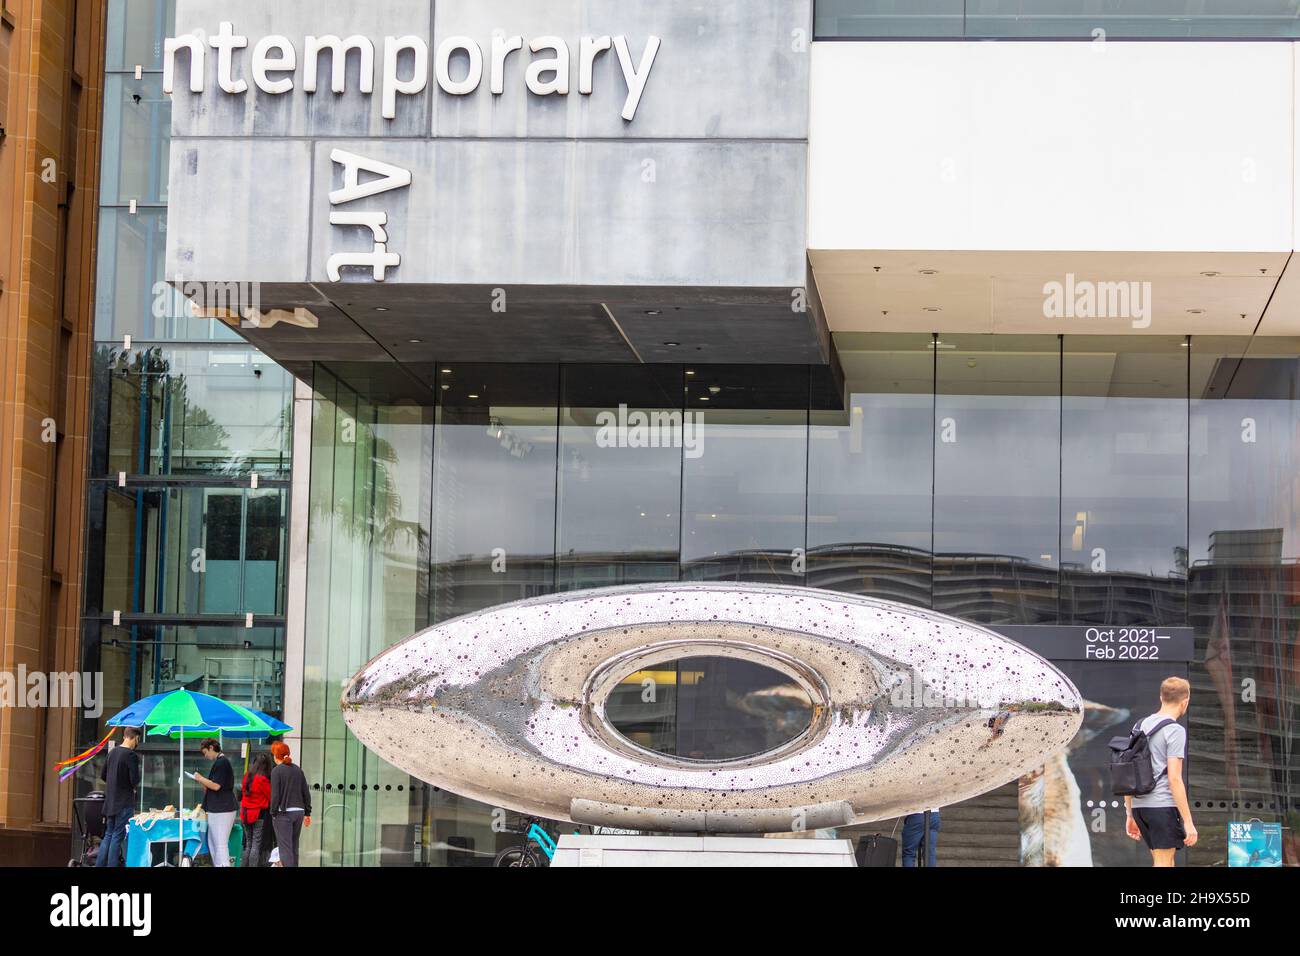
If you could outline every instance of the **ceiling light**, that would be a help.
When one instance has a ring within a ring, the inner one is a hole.
[[[941,311],[941,307],[936,307],[930,306],[932,307],[924,307],[924,311],[931,313],[936,313]]]
[[[695,375],[695,370],[689,369],[687,369],[685,373],[687,376],[691,376]]]
[[[919,269],[920,274],[928,276],[936,275],[938,270],[930,269]]]
[[[709,392],[714,395],[719,394],[722,390],[720,386],[713,385],[708,388]]]
[[[390,310],[386,307],[376,307],[375,311],[377,312],[384,313]]]
[[[444,368],[440,370],[444,374],[451,374],[452,370],[447,368]]]
[[[667,347],[676,347],[680,345],[680,343],[675,341],[667,341],[662,344]]]
[[[1191,308],[1186,310],[1189,314],[1198,315],[1203,314],[1205,310],[1198,308]]]
[[[408,339],[408,344],[422,344],[424,340],[417,338]]]
[[[1216,277],[1221,274],[1217,271],[1202,271],[1200,274],[1205,277]]]
[[[477,394],[470,394],[466,397],[472,400],[477,400],[480,396]]]
[[[646,310],[645,313],[648,316],[658,316],[662,314],[661,310],[654,309],[656,310]]]

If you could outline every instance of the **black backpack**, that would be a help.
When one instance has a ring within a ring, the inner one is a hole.
[[[879,834],[867,834],[860,839],[855,851],[856,861],[859,867],[894,867],[897,855],[898,841],[892,837]]]
[[[1176,723],[1173,719],[1167,718],[1157,723],[1149,733],[1142,731],[1140,720],[1129,736],[1112,737],[1108,747],[1113,751],[1110,765],[1112,793],[1117,796],[1138,796],[1148,794],[1154,790],[1159,777],[1167,771],[1167,767],[1157,776],[1153,770],[1150,751],[1150,738],[1168,725]]]

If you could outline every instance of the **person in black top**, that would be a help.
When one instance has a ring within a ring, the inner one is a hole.
[[[298,853],[301,831],[304,824],[310,828],[312,810],[309,786],[302,770],[292,762],[290,748],[280,740],[270,747],[277,766],[271,772],[271,797],[270,810],[282,867],[294,867],[298,866]]]
[[[207,838],[209,851],[214,867],[230,867],[229,841],[237,813],[237,804],[234,794],[234,772],[229,760],[221,751],[220,742],[210,737],[201,742],[200,751],[205,758],[213,761],[207,776],[194,772],[193,779],[205,788],[202,804],[202,809],[207,813]]]
[[[123,743],[109,751],[105,780],[106,788],[103,811],[105,822],[105,834],[97,852],[96,867],[115,867],[121,865],[121,857],[125,849],[127,826],[136,806],[136,789],[141,781],[141,768],[139,756],[135,751],[141,736],[139,728],[127,727],[123,729]]]

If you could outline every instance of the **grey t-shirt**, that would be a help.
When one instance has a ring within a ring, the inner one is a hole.
[[[1153,771],[1157,778],[1154,790],[1149,794],[1132,797],[1132,806],[1143,808],[1176,807],[1169,784],[1169,776],[1165,771],[1169,757],[1186,758],[1186,729],[1177,723],[1171,723],[1149,739],[1149,749]],[[1142,730],[1149,734],[1152,728],[1166,718],[1158,713],[1147,717],[1141,723]]]

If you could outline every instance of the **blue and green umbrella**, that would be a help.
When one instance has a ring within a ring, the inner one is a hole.
[[[209,735],[215,732],[224,739],[249,740],[260,740],[289,733],[293,728],[289,725],[263,712],[235,704],[228,705],[244,716],[246,721],[244,725],[239,727],[213,727],[195,728],[182,725],[156,725],[150,731],[150,735],[166,735],[173,739],[183,738],[191,739]]]
[[[217,697],[183,689],[152,695],[135,702],[106,721],[109,726],[128,726],[152,728],[166,727],[212,733],[244,727],[248,722],[248,712]]]
[[[184,741],[187,735],[246,731],[251,729],[249,718],[252,712],[213,696],[182,689],[153,695],[135,702],[106,721],[110,727],[128,726],[154,729],[163,728],[165,733],[174,733],[179,741],[180,770],[177,814],[178,812],[180,848],[184,847]]]
[[[220,728],[216,731],[223,740],[229,739],[249,741],[281,736],[293,730],[292,726],[263,712],[232,703],[230,706],[247,717],[247,725],[237,728]],[[210,729],[184,729],[179,726],[168,726],[160,725],[150,730],[150,735],[166,735],[173,739],[194,739],[209,736],[214,732]],[[248,772],[249,758],[246,750],[244,758],[244,774]]]

